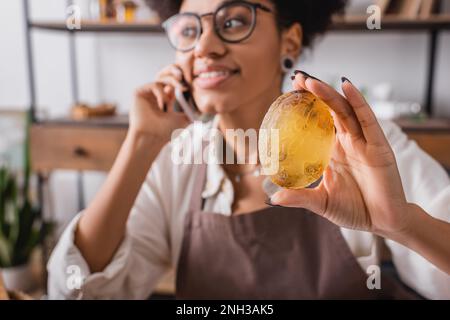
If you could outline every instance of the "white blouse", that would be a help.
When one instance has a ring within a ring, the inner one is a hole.
[[[173,144],[169,143],[163,148],[151,168],[142,186],[128,219],[126,236],[108,266],[101,272],[92,274],[86,262],[74,242],[74,233],[81,213],[75,217],[65,230],[52,254],[48,264],[48,291],[50,299],[146,299],[162,276],[172,268],[176,271],[183,235],[183,224],[191,198],[201,196],[193,193],[193,181],[201,166],[186,164],[173,164],[172,157]],[[398,126],[387,120],[380,123],[395,153],[407,200],[419,205],[435,218],[450,222],[450,180],[446,171],[403,133]],[[438,269],[418,254],[391,240],[385,240],[386,245],[390,249],[395,266],[403,282],[423,296],[430,299],[450,299],[450,276]],[[202,195],[205,199],[205,210],[230,216],[234,195],[233,186],[220,165],[213,161],[208,161],[206,183]],[[365,272],[371,266],[379,263],[377,244],[374,234],[341,228],[342,233],[355,257]],[[198,137],[193,142],[194,154],[202,152],[200,137],[209,134],[211,128],[217,127],[218,117],[206,125],[191,125],[187,129],[191,137]],[[181,143],[193,143],[184,139]]]

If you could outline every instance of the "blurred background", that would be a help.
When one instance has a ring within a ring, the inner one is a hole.
[[[80,0],[15,0],[0,2],[0,37],[2,41],[0,53],[0,167],[6,168],[1,180],[0,223],[0,268],[22,267],[29,259],[29,253],[17,254],[26,243],[34,248],[44,241],[47,248],[39,255],[43,261],[67,222],[89,203],[101,185],[126,132],[126,115],[132,102],[133,92],[138,86],[152,81],[159,70],[173,62],[174,53],[159,26],[159,18],[141,1]],[[365,94],[379,117],[396,120],[409,135],[446,167],[450,167],[450,0],[360,0],[350,1],[345,16],[336,17],[328,33],[317,40],[312,50],[306,50],[296,66],[332,84],[337,84],[341,76],[349,77]],[[32,227],[21,224],[17,227],[23,230],[22,242],[12,236],[7,226],[21,220],[26,202],[36,208]],[[372,16],[366,10],[375,3],[382,12],[381,29],[369,30],[366,20]],[[18,199],[11,196],[6,178],[9,174],[17,182]],[[51,232],[47,232],[45,221],[52,221]],[[34,231],[40,235],[36,241],[30,236]],[[20,290],[32,290],[13,283]],[[286,81],[285,90],[291,89]],[[41,277],[40,287],[46,279]]]

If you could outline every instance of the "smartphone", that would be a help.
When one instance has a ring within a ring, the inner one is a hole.
[[[175,89],[175,99],[176,99],[174,107],[174,111],[177,112],[184,112],[189,119],[193,122],[199,120],[200,115],[195,106],[193,102],[193,100],[191,96],[190,91],[186,91],[182,92],[179,88]]]
[[[190,91],[186,91],[182,92],[178,87],[175,91],[175,99],[176,99],[174,107],[174,111],[179,112],[184,112],[189,119],[193,122],[197,121],[206,122],[210,121],[214,117],[211,115],[201,114],[195,104]]]

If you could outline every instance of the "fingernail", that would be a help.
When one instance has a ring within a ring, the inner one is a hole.
[[[303,71],[299,70],[295,70],[294,73],[295,75],[300,74],[302,74],[306,79],[310,78],[316,80],[320,82],[321,82],[323,81]]]
[[[346,81],[352,84],[352,83],[348,78],[344,77],[341,78],[342,83],[345,83]]]
[[[265,200],[265,204],[271,207],[283,207],[279,205],[276,205],[272,204],[272,202],[270,198],[268,198]]]
[[[312,77],[309,75],[309,74],[303,71],[299,70],[295,70],[294,73],[294,75],[301,74],[306,78]]]
[[[291,76],[291,80],[295,80],[296,76]]]

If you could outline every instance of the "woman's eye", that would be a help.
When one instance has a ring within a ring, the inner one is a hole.
[[[224,29],[235,28],[241,27],[245,25],[245,22],[241,20],[237,19],[228,19],[230,20],[226,20],[224,24]]]
[[[196,29],[191,27],[186,27],[188,28],[184,28],[181,32],[182,36],[185,37],[195,37],[196,35]]]

